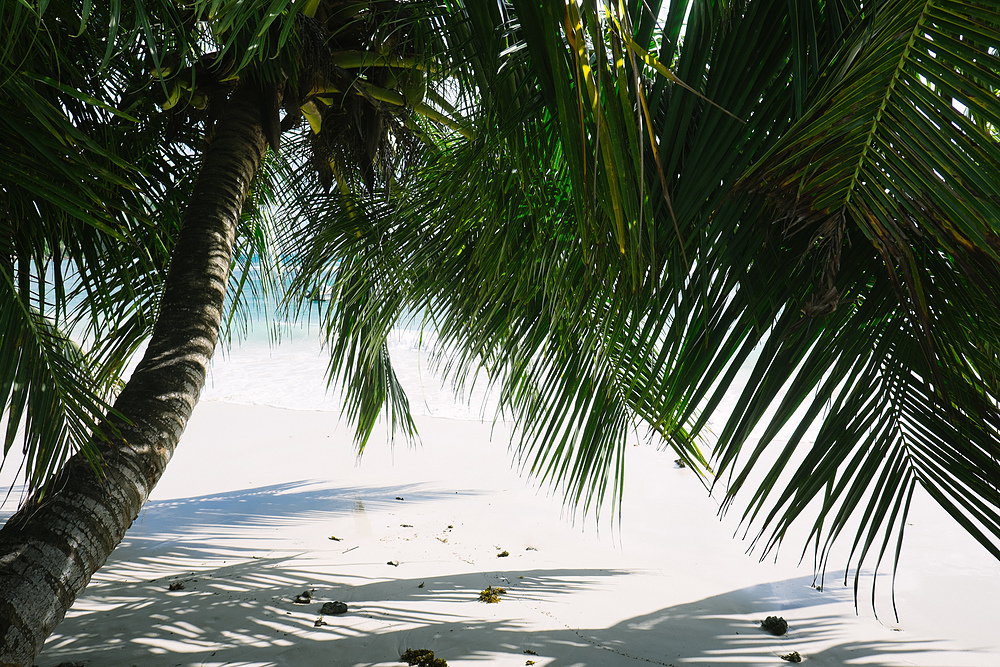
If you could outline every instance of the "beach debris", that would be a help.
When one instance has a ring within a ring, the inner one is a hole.
[[[784,635],[787,631],[788,625],[783,617],[773,616],[768,616],[765,620],[761,622],[761,627],[772,634],[779,636]]]
[[[338,537],[333,535],[332,535],[327,538],[333,541],[343,541],[343,538]]]
[[[357,545],[353,547],[348,548],[341,553],[345,553],[345,554],[349,552],[359,548],[360,546],[361,545]]]
[[[502,594],[506,594],[506,588],[488,586],[485,590],[481,591],[479,597],[480,601],[487,603],[496,603],[500,602]]]
[[[436,538],[436,539],[443,543],[448,543],[448,542],[447,538],[437,537]]]
[[[525,663],[526,666],[535,665],[535,661],[528,659]]]
[[[537,551],[538,549],[532,546],[529,546],[524,550],[529,551]]]
[[[418,586],[418,588],[424,588],[425,584],[425,582],[421,582]]]
[[[497,558],[507,557],[510,555],[508,551],[504,550],[497,554]]]
[[[529,655],[533,655],[537,656],[538,655],[535,651],[528,649],[524,649],[523,653]]]
[[[797,651],[793,651],[793,652],[780,656],[781,659],[790,662],[795,663],[799,663],[802,661],[802,657],[800,655]]]
[[[405,527],[410,528],[414,527],[413,525],[409,524],[400,524],[401,527]]]
[[[394,498],[398,501],[402,501],[405,499],[402,497],[398,496]]]
[[[176,581],[169,584],[168,589],[170,591],[177,591],[184,590],[185,586],[184,587],[184,582],[180,581]]]
[[[329,625],[321,616],[314,621],[314,627],[321,627]]]
[[[85,663],[81,661],[65,661],[59,664],[55,667],[85,667]]]
[[[387,565],[393,566],[394,567],[398,567],[399,565],[399,561],[387,561]]]
[[[433,651],[425,649],[408,649],[400,656],[400,660],[411,666],[422,667],[448,667],[446,661],[435,657]]]
[[[449,524],[447,527],[448,530],[453,529],[453,525]]]
[[[344,602],[341,601],[325,602],[321,608],[320,613],[324,615],[339,615],[347,613],[348,609],[348,605]]]
[[[681,468],[682,469],[688,467],[683,459],[676,459],[674,462],[677,468]]]
[[[298,604],[309,604],[312,600],[312,594],[310,590],[306,590],[299,594],[293,599],[293,603]]]

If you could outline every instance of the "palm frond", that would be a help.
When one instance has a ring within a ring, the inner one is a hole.
[[[78,447],[96,464],[98,453],[89,437],[91,433],[100,433],[97,425],[110,408],[107,401],[111,388],[107,384],[95,387],[94,377],[98,374],[82,349],[23,299],[8,270],[0,270],[0,327],[5,343],[0,350],[0,398],[3,402],[7,425],[3,444],[4,462],[18,438],[18,428],[23,426],[24,475],[30,491],[44,488],[49,479]]]
[[[743,186],[765,194],[785,237],[801,237],[795,245],[810,291],[793,300],[776,323],[754,379],[721,441],[723,470],[731,467],[755,423],[767,422],[766,433],[734,477],[730,497],[742,486],[765,446],[800,405],[808,405],[807,415],[753,496],[745,518],[763,517],[761,524],[772,529],[768,544],[775,544],[810,502],[823,501],[813,529],[819,561],[825,561],[832,540],[860,515],[853,553],[859,565],[874,548],[880,561],[893,529],[901,533],[913,486],[922,487],[989,550],[999,556],[1000,526],[997,522],[1000,424],[995,350],[997,343],[996,297],[991,286],[998,280],[996,181],[986,175],[1000,173],[1000,152],[990,129],[998,111],[995,46],[1000,40],[997,18],[964,5],[893,1],[857,18],[842,45],[827,59],[803,116],[761,161],[748,170]],[[807,424],[822,423],[818,436],[799,463],[791,463]],[[764,406],[774,405],[784,388],[789,390],[772,419],[764,418]],[[797,466],[781,491],[777,483],[784,466]]]
[[[642,58],[629,59],[626,38],[615,44],[592,3],[516,6],[518,22],[484,11],[473,25],[514,41],[481,77],[486,128],[472,142],[454,141],[428,159],[412,193],[379,219],[359,265],[392,267],[378,283],[428,314],[446,352],[441,368],[462,388],[478,380],[481,367],[525,432],[519,453],[529,470],[564,487],[570,501],[585,503],[620,493],[622,433],[644,422],[693,463],[702,459],[695,441],[735,382],[746,382],[734,412],[722,429],[712,468],[728,482],[727,507],[755,480],[744,519],[757,525],[763,552],[777,545],[791,523],[811,514],[818,567],[824,567],[832,542],[856,521],[852,562],[858,566],[898,549],[911,493],[922,486],[989,549],[996,552],[997,369],[992,226],[995,193],[971,180],[996,171],[991,133],[993,52],[984,44],[997,43],[983,16],[945,21],[937,8],[890,3],[863,10],[848,2],[789,7],[789,3],[761,0],[720,11],[711,3],[671,3],[661,29],[643,8],[616,26],[698,93],[693,94],[666,78],[636,79],[628,68],[650,77]],[[959,104],[938,101],[942,85],[909,70],[917,62],[943,82],[972,71]],[[960,42],[968,61],[956,66],[927,45]],[[837,175],[857,169],[850,196],[835,199]],[[392,309],[368,308],[381,330],[391,325]],[[893,247],[885,230],[905,230]],[[785,425],[793,434],[774,451]]]
[[[3,339],[23,343],[6,350],[3,403],[9,429],[6,452],[18,427],[24,427],[28,466],[24,472],[31,487],[42,487],[61,462],[78,447],[86,447],[97,419],[119,387],[119,376],[148,332],[157,306],[161,271],[169,249],[169,230],[178,226],[168,208],[156,207],[184,184],[185,168],[165,169],[158,157],[182,165],[170,148],[150,152],[149,146],[162,145],[163,123],[148,116],[150,103],[133,94],[149,78],[134,52],[102,63],[100,56],[111,33],[85,30],[90,19],[128,43],[137,33],[107,19],[106,11],[124,18],[119,5],[95,8],[84,18],[72,3],[54,2],[37,11],[3,9],[4,28],[18,48],[5,50],[0,59],[0,138],[0,212],[0,266],[6,283]]]

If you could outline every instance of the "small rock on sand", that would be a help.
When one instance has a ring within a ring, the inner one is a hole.
[[[348,605],[341,601],[325,602],[321,609],[321,614],[328,615],[338,615],[346,613],[348,610]]]

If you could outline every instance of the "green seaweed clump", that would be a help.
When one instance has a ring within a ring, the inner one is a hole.
[[[433,651],[425,649],[407,649],[400,657],[401,661],[405,662],[409,665],[419,667],[448,667],[447,662],[439,658],[435,658]]]
[[[501,600],[500,595],[502,594],[506,594],[506,590],[501,587],[496,587],[488,586],[485,590],[481,591],[479,597],[480,601],[487,603],[497,603]]]
[[[800,654],[796,651],[791,652],[791,653],[780,656],[782,660],[789,662],[796,663],[800,663],[802,660]]]

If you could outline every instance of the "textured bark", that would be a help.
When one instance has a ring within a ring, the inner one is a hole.
[[[216,127],[215,136],[207,151],[173,254],[157,323],[144,357],[116,401],[114,409],[126,419],[107,417],[106,423],[116,426],[120,435],[101,445],[103,460],[100,477],[79,454],[69,461],[45,498],[33,498],[0,529],[0,665],[31,666],[44,641],[122,539],[168,463],[202,389],[218,337],[236,227],[249,187],[266,148],[260,109],[260,94],[248,88],[236,92]]]

